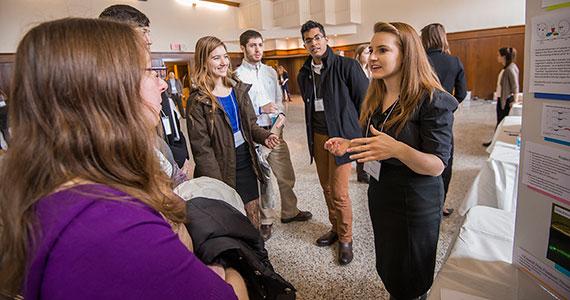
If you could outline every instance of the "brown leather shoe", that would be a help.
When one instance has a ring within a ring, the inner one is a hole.
[[[266,225],[262,224],[260,227],[260,234],[264,241],[266,241],[270,238],[272,234],[271,230],[272,228],[272,224]]]
[[[353,259],[352,242],[352,241],[347,243],[339,242],[338,249],[339,252],[338,261],[340,265],[346,265],[350,263]]]
[[[330,231],[325,234],[317,239],[316,242],[317,246],[321,247],[333,245],[331,244],[335,243],[338,239],[338,235],[336,232]]]
[[[299,213],[295,216],[291,218],[281,219],[281,222],[284,223],[288,223],[296,221],[299,222],[307,221],[312,218],[312,213],[308,211],[299,211]]]

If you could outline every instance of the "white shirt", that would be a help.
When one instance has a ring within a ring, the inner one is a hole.
[[[319,75],[321,74],[321,70],[323,67],[322,61],[321,64],[315,64],[313,60],[311,60],[311,65],[314,72]]]
[[[278,108],[277,114],[284,111],[282,101],[283,95],[278,81],[278,77],[276,72],[273,68],[262,63],[251,64],[244,59],[241,65],[236,70],[236,74],[242,82],[252,85],[248,93],[252,102],[255,113],[258,117],[257,122],[258,126],[271,126],[272,124],[270,114],[260,113],[260,108],[265,105],[272,102],[276,104]]]
[[[176,79],[169,79],[171,88],[171,92],[174,94],[177,94],[178,92],[176,86]]]

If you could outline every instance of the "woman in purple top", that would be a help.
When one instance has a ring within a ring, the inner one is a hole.
[[[87,19],[64,19],[41,24],[28,32],[18,46],[9,115],[14,138],[0,165],[0,298],[23,295],[26,300],[37,299],[236,299],[233,288],[197,259],[181,242],[168,223],[184,222],[186,206],[172,192],[169,179],[161,170],[155,151],[156,134],[152,130],[159,123],[160,100],[160,83],[155,72],[150,70],[150,58],[143,39],[128,25],[108,21]]]

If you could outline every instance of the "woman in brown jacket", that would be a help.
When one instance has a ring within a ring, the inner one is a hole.
[[[259,199],[258,180],[262,180],[261,172],[255,151],[255,143],[263,144],[271,149],[279,143],[278,137],[263,129],[256,124],[257,118],[248,95],[249,85],[241,82],[234,77],[225,45],[217,37],[207,36],[199,39],[196,44],[194,81],[195,87],[189,97],[190,106],[187,112],[188,116],[188,133],[194,160],[196,164],[194,177],[205,176],[218,179],[235,188],[244,203],[247,215],[254,225],[259,229]]]

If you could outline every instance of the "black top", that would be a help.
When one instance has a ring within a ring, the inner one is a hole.
[[[313,131],[320,134],[328,135],[328,131],[327,126],[325,112],[323,111],[316,111],[314,103],[315,99],[312,99],[313,103],[312,108],[313,109],[311,122],[312,122]],[[313,73],[314,77],[315,90],[317,95],[316,97],[317,99],[322,98],[321,83],[321,77],[319,74]],[[323,100],[323,102],[327,100]]]
[[[457,109],[458,103],[450,94],[440,91],[434,91],[431,101],[429,99],[429,95],[426,95],[405,125],[401,132],[396,136],[394,127],[387,129],[385,126],[383,132],[421,152],[432,154],[440,158],[445,165],[447,165],[450,155],[452,144],[452,129],[454,118],[453,111]],[[387,109],[383,114],[378,109],[372,116],[371,123],[379,130],[387,114],[391,110]],[[403,166],[402,162],[394,158],[382,162],[385,163]],[[400,107],[398,102],[390,117],[393,118]]]
[[[440,49],[428,49],[427,52],[428,58],[436,73],[444,89],[451,94],[454,95],[458,102],[462,102],[466,96],[466,81],[464,72],[464,68],[458,57],[452,56],[445,53]]]
[[[355,59],[335,55],[329,46],[322,60],[323,66],[321,70],[321,82],[320,86],[324,103],[326,122],[329,136],[350,139],[362,137],[362,130],[358,122],[361,104],[365,96],[369,82],[360,65]],[[313,125],[312,120],[314,100],[313,73],[311,65],[312,57],[309,56],[302,67],[297,78],[305,106],[305,117],[308,143],[311,160],[313,159]],[[338,165],[350,162],[348,154],[341,157],[334,157]]]

